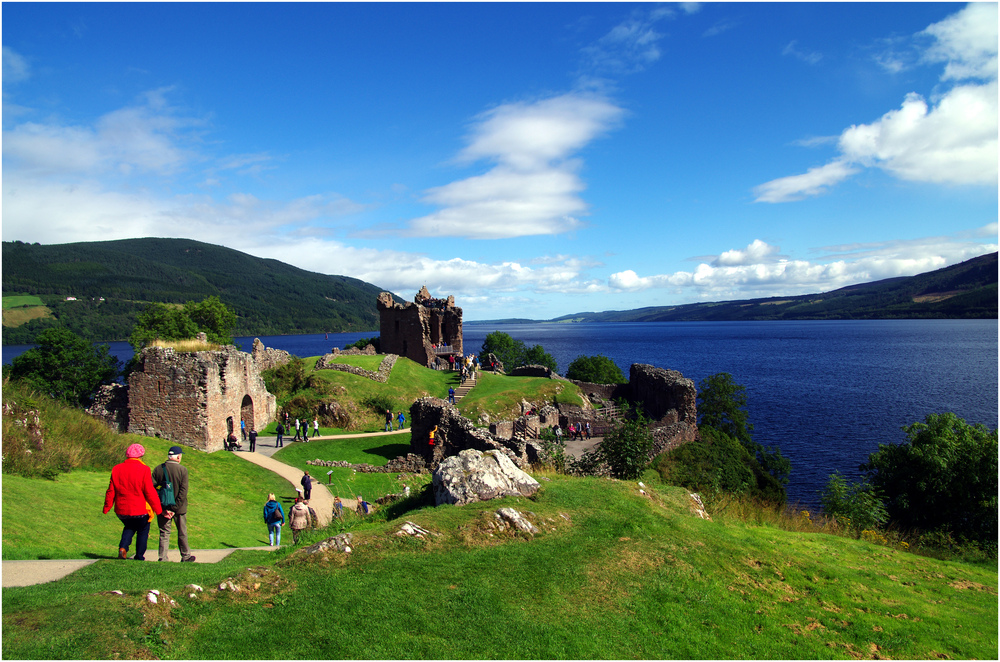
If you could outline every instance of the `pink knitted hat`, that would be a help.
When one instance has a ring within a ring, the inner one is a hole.
[[[141,444],[135,443],[129,446],[126,451],[126,458],[137,458],[142,457],[145,453],[145,449]]]

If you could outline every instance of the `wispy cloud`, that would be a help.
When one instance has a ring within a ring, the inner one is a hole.
[[[497,164],[488,172],[428,190],[423,197],[425,202],[444,207],[438,211],[410,222],[408,233],[414,236],[456,236],[480,239],[496,239],[530,235],[557,234],[575,229],[581,224],[578,216],[586,212],[588,206],[578,195],[586,188],[578,175],[579,162],[575,157],[582,148],[614,127],[623,115],[623,110],[605,97],[574,92],[529,103],[504,104],[480,116],[470,132],[469,143],[457,158],[464,162],[488,160]]]
[[[650,64],[660,59],[662,53],[658,44],[664,35],[655,29],[655,25],[663,19],[675,17],[678,12],[673,7],[659,5],[651,9],[639,9],[632,12],[628,18],[614,27],[595,42],[581,49],[586,68],[593,74],[604,75],[618,75],[634,73],[644,70]],[[701,9],[699,3],[682,3],[677,6],[682,13],[691,14]]]
[[[753,242],[744,249],[726,251],[710,263],[702,262],[692,271],[679,271],[672,274],[640,276],[630,269],[613,274],[608,278],[608,286],[613,290],[633,292],[657,288],[678,291],[692,291],[701,300],[720,300],[730,298],[748,298],[824,292],[855,284],[893,277],[913,275],[944,267],[988,253],[997,251],[996,223],[971,233],[992,240],[983,242],[959,236],[933,237],[916,240],[825,247],[816,250],[823,255],[812,260],[779,258],[780,248],[759,240]]]
[[[822,54],[818,52],[804,50],[798,47],[797,40],[793,40],[783,48],[782,54],[786,56],[791,56],[812,65],[818,64],[822,59]]]
[[[890,111],[874,122],[851,126],[843,131],[838,142],[839,157],[827,165],[809,169],[808,173],[773,180],[757,187],[755,193],[758,202],[788,202],[820,194],[864,168],[879,168],[903,180],[956,185],[995,185],[997,181],[998,90],[997,85],[997,5],[993,3],[973,3],[946,19],[930,26],[917,36],[933,38],[933,42],[924,52],[922,60],[927,63],[946,64],[941,81],[968,81],[952,87],[929,101],[917,93],[908,94],[899,109]]]
[[[2,46],[2,75],[4,84],[13,83],[27,79],[30,75],[30,68],[27,59],[7,46]]]

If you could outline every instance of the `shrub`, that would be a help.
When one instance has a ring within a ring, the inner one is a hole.
[[[599,458],[609,466],[613,477],[623,479],[636,479],[649,463],[649,454],[653,445],[648,419],[640,412],[628,412],[620,419],[611,421],[609,430],[605,434],[602,442],[597,449]]]
[[[57,327],[42,332],[37,338],[38,346],[25,352],[14,359],[8,373],[10,377],[54,398],[75,406],[88,406],[99,386],[113,383],[120,373],[120,361],[109,353],[107,345],[94,345],[65,328]]]
[[[915,423],[902,429],[909,435],[907,441],[898,445],[881,444],[862,467],[874,487],[884,496],[886,509],[891,520],[897,526],[926,532],[949,531],[959,538],[995,544],[998,532],[998,437],[996,428],[991,431],[982,425],[971,426],[953,413],[929,414],[923,423]]]
[[[829,480],[821,495],[821,502],[824,512],[828,515],[835,518],[840,525],[855,532],[883,528],[888,520],[888,514],[874,487],[866,480],[851,483],[838,472],[830,476]]]
[[[622,384],[628,382],[621,369],[609,358],[603,355],[585,356],[581,355],[572,361],[567,369],[566,376],[569,379],[597,384]]]
[[[380,336],[376,336],[371,338],[366,338],[360,339],[353,343],[349,344],[344,347],[345,350],[355,348],[362,350],[366,348],[370,344],[372,345],[376,353],[381,353],[380,344]]]

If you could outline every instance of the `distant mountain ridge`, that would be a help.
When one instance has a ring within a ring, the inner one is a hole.
[[[375,299],[383,289],[361,280],[306,271],[273,259],[259,258],[228,248],[187,239],[142,238],[111,241],[48,245],[2,242],[4,297],[14,293],[37,295],[51,311],[51,318],[37,319],[16,327],[4,326],[3,345],[30,343],[41,330],[61,323],[86,338],[95,341],[124,340],[130,335],[136,316],[148,302],[181,303],[216,295],[239,316],[235,335],[269,335],[376,330],[379,325]]]
[[[815,320],[834,319],[998,319],[998,254],[992,253],[941,269],[909,277],[898,277],[844,287],[827,293],[654,307],[600,312],[582,312],[545,320],[508,319],[471,322],[465,324],[614,322]]]

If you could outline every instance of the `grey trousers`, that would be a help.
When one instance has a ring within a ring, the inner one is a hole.
[[[187,537],[186,514],[176,514],[169,520],[162,515],[158,515],[157,519],[159,531],[159,540],[158,561],[168,561],[168,551],[172,524],[176,522],[178,545],[182,560],[192,556],[188,544]]]

